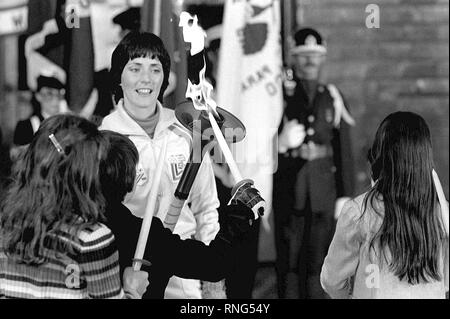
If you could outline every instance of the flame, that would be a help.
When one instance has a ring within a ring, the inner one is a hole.
[[[212,98],[213,86],[207,81],[205,76],[206,72],[206,63],[203,57],[204,62],[203,67],[199,73],[199,84],[193,84],[189,79],[186,93],[186,97],[192,99],[194,106],[197,110],[213,111],[215,115],[217,104]],[[180,15],[180,20],[179,24],[183,29],[183,37],[185,42],[191,43],[191,55],[194,55],[204,50],[206,33],[198,24],[197,16],[193,16],[184,11]]]
[[[206,68],[206,63],[199,74],[200,76],[200,80],[199,84],[193,84],[189,79],[186,93],[186,97],[192,99],[194,106],[197,110],[203,110],[208,111],[209,107],[216,113],[217,104],[212,97],[213,86],[206,80],[205,76]]]

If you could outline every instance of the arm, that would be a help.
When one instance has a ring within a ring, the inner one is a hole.
[[[355,275],[359,260],[360,241],[360,233],[358,225],[359,209],[354,201],[348,201],[345,205],[337,223],[335,235],[329,248],[328,253],[324,261],[320,277],[321,284],[324,290],[333,298],[349,298],[351,289],[351,278]]]
[[[84,233],[80,236],[81,241],[79,263],[82,277],[86,279],[88,293],[90,298],[123,298],[124,294],[121,285],[119,270],[118,253],[112,232],[105,226],[101,226],[90,234]]]
[[[222,237],[218,235],[216,239],[212,240],[209,246],[200,241],[190,239],[182,240],[178,235],[174,234],[168,229],[164,228],[160,219],[154,216],[149,237],[149,244],[146,249],[145,258],[152,263],[152,267],[155,266],[159,269],[163,269],[171,275],[175,275],[179,277],[211,281],[218,281],[224,278],[226,272],[230,265],[230,254],[232,243],[227,241]]]
[[[225,207],[224,219],[219,232],[209,246],[199,241],[189,239],[185,240],[181,240],[179,236],[171,233],[169,229],[164,228],[161,221],[156,217],[153,218],[150,232],[149,245],[146,250],[145,258],[149,260],[156,269],[165,269],[165,273],[185,278],[197,279],[209,281],[218,281],[225,277],[226,272],[230,269],[232,261],[232,253],[234,244],[242,240],[243,235],[249,232],[253,227],[257,227],[258,223],[251,222],[254,218],[253,211],[248,207],[240,202],[234,202],[236,203]]]

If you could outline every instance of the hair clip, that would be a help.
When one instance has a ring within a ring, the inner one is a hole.
[[[54,135],[55,134],[51,134],[50,133],[49,138],[55,147],[57,149],[58,153],[63,154],[65,155],[64,151],[62,147]]]

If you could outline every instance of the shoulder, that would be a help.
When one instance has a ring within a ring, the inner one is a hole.
[[[100,126],[101,131],[102,130],[105,130],[112,129],[114,125],[118,123],[120,120],[120,115],[118,111],[119,110],[116,110],[114,111],[105,117],[104,117]]]
[[[101,223],[97,223],[81,231],[78,237],[80,242],[79,241],[78,247],[80,251],[86,251],[97,250],[106,247],[110,245],[114,242],[114,236],[110,228],[105,225]]]
[[[177,121],[176,120],[175,111],[166,107],[162,107],[161,110],[161,120],[173,122]]]
[[[28,119],[19,121],[18,123],[17,121],[16,127],[16,131],[19,130],[25,129],[28,128],[32,129],[31,128],[31,118]]]
[[[192,139],[190,132],[179,122],[175,115],[175,111],[164,107],[161,110],[161,122],[166,126],[168,131],[171,133],[171,139],[179,140],[179,139],[186,143],[190,146]]]
[[[348,222],[352,222],[356,223],[360,221],[364,211],[364,201],[367,194],[368,193],[364,193],[356,197],[345,202],[344,207],[343,205],[342,211],[339,217],[339,219],[343,218],[344,219]]]
[[[342,214],[344,214],[349,218],[355,219],[360,217],[362,213],[361,212],[361,205],[362,201],[361,198],[365,195],[359,195],[358,197],[351,199],[346,202],[345,203],[342,210]]]
[[[25,145],[30,143],[32,139],[34,134],[30,118],[25,120],[19,121],[16,126],[14,133],[14,144],[19,145]]]
[[[342,213],[346,213],[347,218],[357,223],[359,228],[363,234],[367,235],[378,229],[383,219],[384,211],[384,207],[383,202],[380,198],[375,195],[369,194],[369,191],[356,197],[350,201],[346,203],[348,206],[343,208]]]

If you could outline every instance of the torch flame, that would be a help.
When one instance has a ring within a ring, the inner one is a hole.
[[[199,73],[199,84],[193,84],[188,78],[188,84],[186,93],[186,97],[192,99],[194,106],[198,110],[203,110],[207,111],[211,110],[213,114],[217,114],[216,107],[218,106],[212,97],[213,86],[206,80],[206,63],[203,56],[204,63],[202,68]],[[193,16],[184,11],[180,15],[180,20],[179,24],[183,29],[183,35],[184,41],[191,44],[190,52],[192,56],[199,53],[204,50],[206,33],[198,24],[198,20],[197,15]]]

